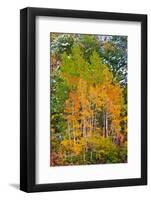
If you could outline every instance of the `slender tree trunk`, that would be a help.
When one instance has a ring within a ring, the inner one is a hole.
[[[74,121],[73,124],[73,133],[74,145],[76,141],[75,134]]]
[[[104,137],[108,137],[108,118],[106,110],[104,113]]]
[[[93,152],[91,150],[90,159],[92,161]]]
[[[106,111],[106,137],[108,137],[108,115]]]
[[[85,163],[85,150],[84,148],[83,160]]]
[[[70,143],[71,146],[71,137],[70,128],[70,124],[68,120],[67,124],[67,128],[68,136]]]
[[[103,110],[103,137],[105,137],[105,112]]]
[[[85,123],[85,118],[83,121],[83,137],[86,138],[86,134]]]
[[[84,163],[86,161],[85,156],[86,158],[87,146],[87,139],[86,126],[86,119],[84,119],[83,122],[83,136],[85,141],[84,154],[84,158],[83,156]]]
[[[91,123],[91,117],[90,115],[89,122],[89,137],[91,137],[92,133],[91,128],[92,124]]]
[[[94,114],[94,132],[96,129],[96,114]]]
[[[92,115],[90,118],[90,135],[92,135]]]
[[[73,133],[74,143],[75,145],[75,135],[74,124],[74,120],[72,123],[72,131]],[[72,116],[74,116],[74,112],[73,101],[72,104]]]

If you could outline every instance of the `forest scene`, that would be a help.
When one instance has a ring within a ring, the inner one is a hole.
[[[62,33],[50,33],[50,166],[86,165],[93,164],[102,164],[127,163],[128,156],[127,149],[128,142],[127,139],[128,134],[127,125],[127,40],[127,36],[101,35]]]

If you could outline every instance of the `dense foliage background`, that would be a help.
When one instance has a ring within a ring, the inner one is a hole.
[[[51,149],[50,158],[51,156],[50,162],[51,166],[88,164],[107,163],[122,163],[127,162],[127,36],[106,36],[98,35],[76,34],[52,33],[50,35],[50,57],[51,61],[50,74],[50,86],[51,90],[50,97],[50,123],[51,127],[50,134]]]

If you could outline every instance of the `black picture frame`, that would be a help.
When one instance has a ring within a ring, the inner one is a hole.
[[[29,7],[21,10],[20,13],[20,190],[27,192],[40,192],[49,191],[81,189],[115,187],[127,186],[140,185],[147,185],[147,15],[139,14],[131,14],[104,12],[100,12],[77,10],[52,9],[44,8],[35,8]],[[124,179],[112,180],[108,180],[81,182],[60,183],[44,184],[36,184],[35,179],[36,166],[35,159],[36,150],[35,149],[36,144],[35,141],[36,134],[35,123],[36,123],[35,116],[36,107],[35,106],[36,99],[35,90],[36,86],[35,82],[36,78],[35,71],[36,73],[35,56],[35,20],[37,16],[44,16],[65,17],[74,18],[95,19],[124,21],[137,22],[141,22],[141,156],[141,178]]]

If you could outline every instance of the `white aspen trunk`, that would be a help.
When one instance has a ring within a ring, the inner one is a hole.
[[[71,137],[70,128],[70,124],[68,120],[67,122],[67,129],[69,141],[71,142]]]
[[[90,125],[89,130],[89,136],[93,135],[92,134],[92,113],[90,114],[89,123],[89,127]],[[92,106],[91,102],[89,107],[90,111],[91,113],[91,104]]]
[[[94,130],[94,114],[92,117],[92,133]]]
[[[103,137],[105,137],[105,114],[103,110]]]
[[[105,125],[106,123],[106,137],[108,137],[108,116],[106,111],[106,120],[105,118],[106,122]]]
[[[108,137],[108,116],[106,110],[104,113],[104,137]]]
[[[92,135],[92,115],[90,118],[90,135]]]
[[[86,144],[86,129],[85,118],[83,121],[83,134],[85,141]]]
[[[83,134],[84,138],[86,138],[86,134],[85,123],[85,118],[83,121]]]
[[[74,126],[74,122],[72,122],[72,129],[73,135],[74,143],[75,145],[75,133]],[[73,101],[72,104],[72,117],[74,114]]]
[[[96,114],[94,114],[94,132],[96,129]]]
[[[89,138],[91,135],[91,116],[89,119]]]
[[[92,119],[93,120],[92,123],[93,131],[95,131],[95,111]]]
[[[106,132],[106,112],[104,112],[104,123],[105,135],[105,139],[107,137]]]
[[[80,126],[81,135],[83,135],[83,125],[82,120]]]
[[[85,161],[85,156],[87,149],[87,142],[86,133],[86,129],[85,118],[83,121],[83,135],[85,142],[84,155],[84,163]]]
[[[76,141],[75,134],[74,121],[73,124],[73,133],[74,143],[74,145]]]

